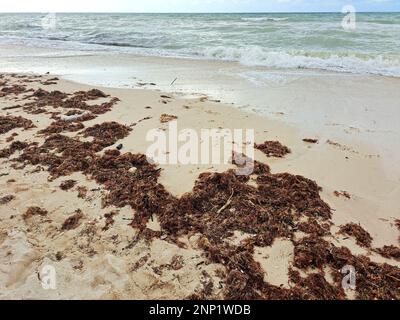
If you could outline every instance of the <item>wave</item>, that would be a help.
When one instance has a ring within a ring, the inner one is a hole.
[[[98,41],[89,41],[85,43],[91,44],[114,47],[129,48],[140,48],[147,49],[145,48],[150,48],[152,47],[141,45],[137,45],[129,43],[117,42]]]
[[[299,51],[295,52],[283,51],[269,51],[263,48],[256,46],[250,47],[235,48],[219,47],[206,49],[202,54],[205,58],[230,61],[236,61],[244,65],[251,66],[260,66],[284,69],[316,69],[340,72],[368,74],[373,74],[389,76],[400,77],[400,55],[394,56],[380,54],[367,56],[359,54],[319,52],[305,52]]]
[[[279,18],[265,17],[249,17],[245,18],[241,18],[242,21],[270,21],[274,22],[285,21],[289,19],[288,17]]]
[[[391,20],[370,20],[365,22],[375,24],[393,25],[398,25],[400,24],[400,20],[395,20],[397,21]]]
[[[232,45],[222,46],[194,46],[191,42],[178,47],[171,47],[166,44],[150,46],[132,42],[108,41],[74,41],[68,40],[63,37],[51,36],[47,38],[27,38],[4,36],[0,35],[0,44],[17,44],[35,47],[54,48],[56,54],[78,55],[107,54],[120,53],[147,56],[167,57],[232,61],[249,66],[260,66],[279,69],[310,69],[362,74],[374,74],[387,76],[400,77],[400,53],[393,54],[377,53],[358,53],[354,51],[350,53],[345,51],[339,52],[327,48],[318,50],[309,49],[295,50],[288,48],[276,49],[263,47],[258,45],[233,47]]]

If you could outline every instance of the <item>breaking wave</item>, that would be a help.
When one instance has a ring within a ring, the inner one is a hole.
[[[242,64],[250,66],[262,66],[274,68],[307,69],[317,69],[341,72],[368,74],[373,74],[400,77],[400,55],[395,56],[391,55],[367,55],[343,53],[313,52],[291,51],[293,52],[279,51],[269,51],[257,46],[252,47],[234,48],[219,47],[206,49],[203,53],[206,58],[230,61],[236,61]]]
[[[286,17],[278,18],[268,17],[244,17],[246,18],[241,18],[242,21],[269,21],[273,22],[286,21],[290,18]]]

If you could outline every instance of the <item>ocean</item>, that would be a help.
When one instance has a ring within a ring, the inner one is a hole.
[[[259,66],[283,69],[314,69],[363,74],[373,74],[400,77],[400,13],[357,13],[356,18],[356,29],[346,31],[342,26],[343,14],[338,13],[226,14],[82,14],[55,14],[55,20],[53,15],[39,14],[11,14],[1,13],[0,18],[0,45],[12,44],[65,50],[71,55],[89,55],[94,52],[107,54],[118,52],[147,56],[176,57],[191,59],[202,59],[234,61],[247,66]]]

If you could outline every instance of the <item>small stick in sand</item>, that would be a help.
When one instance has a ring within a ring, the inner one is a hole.
[[[219,214],[227,208],[230,204],[232,200],[232,198],[234,194],[234,190],[232,188],[232,192],[229,198],[223,207],[220,208],[217,212],[217,214]]]

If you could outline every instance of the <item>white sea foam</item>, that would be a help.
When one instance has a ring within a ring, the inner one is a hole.
[[[245,17],[240,19],[243,21],[256,21],[254,22],[263,21],[269,21],[273,22],[286,21],[290,18],[286,17],[278,18],[270,17]]]
[[[400,55],[396,56],[386,57],[384,55],[370,56],[358,56],[355,54],[343,54],[307,52],[289,52],[269,51],[257,46],[252,46],[248,47],[236,48],[217,47],[204,50],[204,56],[212,59],[216,59],[232,61],[237,61],[245,65],[252,66],[262,66],[274,68],[287,68],[294,69],[298,68],[309,69],[318,69],[343,72],[370,74],[375,74],[400,77]]]

